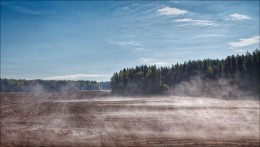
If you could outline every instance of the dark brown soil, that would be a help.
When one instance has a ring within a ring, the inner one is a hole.
[[[212,147],[219,146],[259,146],[259,100],[241,100],[231,101],[219,99],[205,98],[165,97],[135,98],[118,97],[116,98],[110,97],[109,92],[99,91],[80,91],[78,92],[32,93],[1,93],[1,147],[4,146],[208,146]]]

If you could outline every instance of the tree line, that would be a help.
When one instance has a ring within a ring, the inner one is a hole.
[[[20,80],[14,79],[7,79],[3,78],[5,79],[1,79],[1,92],[32,92],[30,91],[38,92],[36,91],[41,92],[47,91],[45,92],[65,91],[84,90],[109,90],[110,88],[110,82],[101,82],[86,80],[70,81],[72,80],[42,80],[38,79],[34,80],[30,80],[18,79]]]
[[[184,81],[188,81],[195,76],[199,76],[203,79],[209,79],[212,81],[216,80],[220,78],[228,79],[232,85],[238,86],[240,90],[249,91],[254,94],[259,94],[259,89],[260,85],[259,79],[260,71],[259,73],[260,61],[260,53],[259,49],[257,49],[251,53],[249,51],[242,55],[234,55],[228,56],[224,59],[209,59],[188,61],[183,63],[178,63],[169,67],[156,67],[156,65],[149,66],[145,65],[137,66],[134,68],[125,68],[119,71],[120,72],[115,72],[111,78],[111,92],[115,94],[130,95],[136,95],[143,94],[147,95],[154,94],[162,94],[167,92],[169,88],[173,88],[181,82]]]

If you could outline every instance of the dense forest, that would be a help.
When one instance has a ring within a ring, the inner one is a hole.
[[[75,81],[65,80],[26,80],[6,79],[1,79],[1,92],[27,92],[31,91],[36,92],[42,92],[46,91],[50,92],[61,91],[80,90],[109,90],[110,88],[110,82],[102,82],[92,81],[86,80],[88,81],[82,80]]]
[[[114,73],[111,79],[111,91],[113,94],[128,95],[144,95],[161,94],[168,93],[181,86],[178,86],[185,81],[187,82],[191,81],[195,77],[200,77],[196,79],[203,81],[196,83],[201,83],[199,87],[201,91],[199,95],[205,94],[209,94],[218,88],[228,88],[222,86],[219,81],[221,79],[227,83],[231,87],[237,87],[236,91],[230,89],[230,93],[234,93],[244,91],[251,94],[255,95],[259,95],[259,89],[260,85],[259,79],[260,55],[260,51],[257,49],[251,53],[247,52],[246,54],[240,55],[235,55],[229,56],[222,60],[216,59],[209,59],[184,62],[183,64],[178,63],[169,67],[156,67],[155,65],[149,66],[145,65],[137,66],[134,68],[127,68]],[[211,87],[210,91],[209,89],[210,85]],[[190,89],[186,89],[187,91]]]

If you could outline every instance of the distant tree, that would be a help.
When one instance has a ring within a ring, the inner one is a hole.
[[[80,80],[76,81],[54,80],[42,80],[38,79],[34,80],[26,80],[18,79],[20,80],[11,79],[7,79],[3,78],[5,79],[0,79],[1,85],[0,83],[1,87],[0,91],[3,92],[20,92],[39,91],[48,91],[53,92],[51,91],[71,90],[106,90],[110,89],[110,82],[100,82],[92,81],[86,80],[88,81]]]

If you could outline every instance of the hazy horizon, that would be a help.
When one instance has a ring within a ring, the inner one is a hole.
[[[125,2],[117,1],[85,1],[26,1],[1,1],[1,78],[30,79],[81,80],[86,80],[109,81],[113,73],[122,69],[144,64],[162,66],[168,66],[190,60],[205,59],[209,58],[214,59],[221,59],[233,54],[243,54],[247,51],[251,52],[257,48],[259,49],[259,1],[156,1],[152,2],[142,1],[129,1]]]

